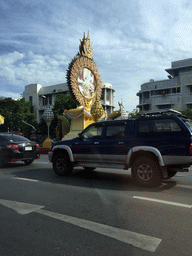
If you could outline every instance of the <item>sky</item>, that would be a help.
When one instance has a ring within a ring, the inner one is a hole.
[[[20,98],[27,84],[38,83],[44,86],[53,85],[66,82],[66,73],[69,64],[79,50],[80,40],[89,33],[93,49],[93,56],[103,83],[111,83],[115,91],[114,105],[115,109],[119,109],[118,102],[122,101],[125,110],[131,112],[139,103],[139,97],[135,95],[140,89],[142,84],[147,82],[151,79],[158,80],[167,79],[168,73],[164,70],[171,67],[171,62],[183,59],[192,58],[192,1],[187,0],[91,0],[5,0],[1,0],[0,6],[0,97],[10,97],[16,99]]]

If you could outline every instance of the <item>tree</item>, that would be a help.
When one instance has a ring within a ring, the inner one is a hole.
[[[139,110],[137,109],[133,109],[133,111],[131,112],[129,112],[128,117],[128,119],[135,118],[139,117],[138,116],[138,114]]]
[[[0,100],[0,113],[5,119],[4,124],[0,126],[0,131],[19,131],[23,132],[27,136],[31,134],[34,129],[33,127],[37,127],[37,123],[35,119],[35,115],[33,112],[33,107],[31,103],[32,102],[26,102],[25,99],[15,100],[14,100],[10,98],[6,98],[2,100]]]
[[[69,110],[70,109],[75,109],[78,105],[76,100],[74,100],[74,99],[70,94],[66,93],[59,93],[61,94],[57,94],[55,100],[54,104],[53,111],[56,116],[61,115],[62,115],[65,109]]]
[[[61,93],[56,95],[55,101],[53,109],[53,114],[54,112],[55,117],[50,127],[50,134],[54,135],[53,134],[53,130],[54,132],[54,134],[57,140],[59,140],[64,137],[63,136],[69,132],[70,124],[70,120],[66,117],[63,116],[64,109],[65,110],[74,109],[78,106],[77,102],[71,94],[65,93]]]
[[[192,109],[187,109],[183,111],[181,111],[183,115],[187,116],[189,119],[192,119]]]
[[[77,101],[70,95],[72,94],[64,93],[58,93],[60,94],[56,94],[54,105],[54,106],[52,110],[54,114],[54,118],[50,126],[50,137],[52,138],[56,138],[56,136],[58,140],[61,139],[62,135],[58,137],[58,133],[60,134],[61,131],[58,131],[59,127],[61,127],[62,126],[61,121],[58,117],[63,115],[64,110],[67,109],[73,109],[77,107]],[[47,135],[47,127],[46,123],[42,117],[38,126],[38,133],[41,134]]]

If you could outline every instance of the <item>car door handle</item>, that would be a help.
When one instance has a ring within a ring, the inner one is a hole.
[[[118,142],[119,146],[120,145],[124,144],[124,142]]]
[[[98,145],[100,143],[98,142],[94,142],[95,145]]]

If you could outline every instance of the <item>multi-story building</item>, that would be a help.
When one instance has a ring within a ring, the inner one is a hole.
[[[27,101],[31,101],[32,105],[34,106],[34,110],[37,122],[39,122],[45,109],[46,109],[46,106],[50,106],[50,108],[53,108],[56,94],[65,92],[69,92],[68,88],[67,83],[61,83],[63,84],[58,84],[50,86],[43,87],[42,85],[38,84],[30,84],[26,86],[25,85],[25,90],[23,93],[23,98]],[[103,83],[102,90],[102,96],[100,101],[105,111],[107,111],[107,115],[111,114],[112,113],[114,108],[115,108],[114,103],[114,92],[115,90],[113,89],[111,84],[107,83]]]
[[[109,83],[103,83],[102,86],[102,93],[101,97],[100,102],[102,105],[105,111],[106,111],[108,116],[112,113],[115,107],[114,106],[114,94],[115,90],[113,89],[111,84]]]
[[[192,108],[192,58],[188,59],[177,61],[172,62],[172,67],[164,70],[169,73],[168,77],[169,78],[165,80],[155,81],[152,79],[147,83],[141,84],[141,90],[137,94],[139,97],[139,104],[137,107],[141,110],[151,110],[158,109],[171,108],[177,110],[183,111],[183,110]]]

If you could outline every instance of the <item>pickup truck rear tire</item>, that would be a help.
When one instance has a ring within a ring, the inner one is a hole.
[[[67,155],[65,154],[63,154],[59,153],[61,154],[56,155],[53,160],[53,169],[54,171],[57,175],[62,176],[68,175],[72,172],[73,168]]]
[[[153,159],[148,157],[141,157],[137,159],[136,159],[133,164],[132,167],[132,175],[135,181],[142,185],[149,187],[153,187],[158,186],[162,183],[161,182],[160,167],[158,163]]]

